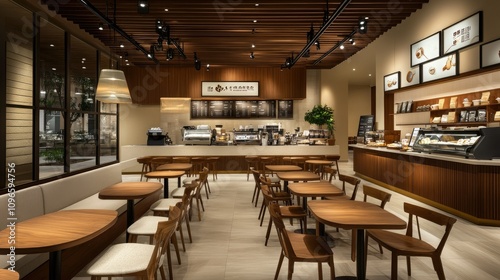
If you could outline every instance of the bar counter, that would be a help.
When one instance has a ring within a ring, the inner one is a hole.
[[[212,156],[220,157],[217,167],[218,170],[224,172],[246,172],[247,168],[247,164],[244,157],[248,155],[265,156],[274,156],[278,158],[289,156],[316,156],[339,155],[339,145],[330,146],[326,145],[281,145],[271,146],[249,145],[207,146],[209,145],[172,145],[158,146],[136,145],[126,145],[121,147],[120,154],[120,161],[124,161],[137,158],[144,156],[193,156],[197,157],[201,156],[205,157]],[[141,171],[140,165],[126,171]]]
[[[470,221],[477,224],[485,225],[500,226],[500,160],[479,160],[450,155],[408,152],[384,148],[375,148],[359,145],[350,145],[353,149],[353,165],[355,173],[364,179],[380,185]]]

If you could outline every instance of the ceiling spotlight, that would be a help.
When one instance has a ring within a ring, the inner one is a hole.
[[[148,58],[150,59],[154,59],[155,57],[155,46],[154,44],[150,46],[150,51],[147,55]]]
[[[252,43],[251,46],[253,48],[255,48],[255,44]]]
[[[123,43],[120,43],[119,47],[120,45],[120,48],[124,48],[125,47]]]
[[[320,50],[320,42],[318,39],[315,43],[316,47],[316,50]]]
[[[355,45],[356,43],[354,39],[352,38],[350,38],[349,41],[352,45]]]
[[[103,24],[101,23],[100,23],[98,28],[100,31],[104,30]]]
[[[290,68],[292,64],[292,57],[288,57],[285,62],[285,66],[288,68]]]
[[[206,71],[210,71],[210,64],[207,64],[206,67]]]
[[[253,52],[251,52],[250,57],[252,59],[256,58],[255,57]]]
[[[367,31],[367,23],[368,17],[363,17],[365,18],[361,18],[358,23],[358,32],[361,34],[365,34]]]
[[[149,13],[149,5],[148,0],[138,0],[137,7],[138,13],[142,14],[146,14]]]
[[[340,46],[341,51],[342,50],[344,49],[344,45],[342,43]]]

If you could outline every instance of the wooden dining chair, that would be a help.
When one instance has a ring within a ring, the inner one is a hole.
[[[363,196],[364,194],[363,201],[366,202],[371,202],[375,200],[383,210],[387,202],[389,202],[392,195],[382,190],[365,185],[363,185]],[[351,240],[351,260],[354,262],[356,259],[356,245],[357,231],[352,229]],[[381,255],[383,252],[382,247],[379,243],[379,248]]]
[[[343,196],[335,196],[325,197],[323,198],[335,200],[336,199],[346,199],[355,200],[359,186],[361,182],[361,180],[355,177],[341,174],[338,174],[340,182],[341,180],[342,182],[342,189],[345,195]],[[346,190],[348,185],[350,185],[353,187],[352,191],[351,196],[347,196]]]
[[[293,225],[293,219],[298,219],[300,224],[301,233],[306,233],[307,229],[307,213],[302,206],[280,205],[280,209],[281,217],[284,218],[290,219],[291,224]],[[268,208],[270,203],[276,201],[271,194],[268,188],[268,186],[264,186],[262,190],[263,196],[264,200]],[[266,234],[265,245],[266,247],[269,239],[272,226],[272,220],[270,217]]]
[[[313,235],[304,234],[291,232],[286,229],[280,211],[280,207],[277,202],[271,202],[269,205],[269,211],[272,219],[277,231],[279,240],[282,248],[277,268],[274,279],[278,279],[279,274],[283,261],[284,257],[288,257],[288,280],[292,279],[292,275],[294,271],[294,266],[295,262],[316,262],[318,266],[318,279],[323,279],[322,267],[322,263],[326,262],[330,268],[330,279],[335,279],[335,273],[333,252],[326,242],[320,237]]]
[[[323,176],[324,174],[327,178],[327,181],[331,183],[334,178],[336,179],[337,171],[336,169],[331,167],[325,166],[323,169]]]
[[[287,205],[292,205],[292,199],[291,195],[287,192],[281,190],[281,186],[277,186],[276,184],[271,182],[268,178],[261,176],[259,178],[261,192],[267,191],[271,196],[274,201],[281,202]],[[265,199],[263,199],[259,215],[260,222],[260,226],[262,226],[267,206]]]
[[[391,231],[371,229],[367,231],[365,239],[365,252],[367,249],[367,242],[368,238],[372,238],[385,248],[392,252],[391,265],[391,279],[397,279],[398,271],[398,256],[406,256],[407,264],[407,273],[411,277],[411,267],[410,256],[416,256],[431,257],[434,268],[440,280],[446,279],[441,259],[441,254],[456,219],[426,208],[404,202],[404,211],[409,214],[407,229],[405,234],[396,233]],[[423,240],[421,235],[419,218],[424,219],[445,228],[439,244],[435,247]],[[414,225],[415,223],[418,237],[414,237]]]
[[[141,279],[157,279],[156,274],[159,269],[163,280],[166,280],[163,264],[161,261],[166,252],[168,260],[170,260],[169,244],[177,226],[180,215],[180,209],[173,207],[170,211],[171,215],[168,221],[159,222],[154,237],[155,241],[155,245],[138,243],[121,243],[110,246],[90,267],[87,271],[92,280],[98,280],[104,277],[123,277],[132,276]],[[169,279],[173,279],[172,276],[171,264],[169,264]]]

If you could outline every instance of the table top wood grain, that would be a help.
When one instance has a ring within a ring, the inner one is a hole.
[[[301,171],[302,169],[302,168],[296,165],[266,165],[266,169],[273,172],[282,172],[297,171]]]
[[[156,170],[159,171],[167,170],[174,171],[187,171],[189,170],[194,166],[190,163],[167,163],[169,164],[164,164],[157,167]]]
[[[99,199],[137,199],[146,197],[154,193],[162,188],[164,186],[158,182],[122,182],[107,187],[103,189],[99,193]]]
[[[162,171],[153,171],[145,174],[145,177],[148,178],[175,178],[180,177],[185,174],[185,171],[166,170]]]
[[[320,176],[317,174],[312,172],[306,171],[295,171],[291,172],[279,172],[275,174],[282,180],[287,181],[311,181],[320,180]]]
[[[311,182],[289,183],[288,188],[292,194],[303,197],[313,197],[334,196],[341,196],[345,193],[339,188],[329,182],[325,181],[319,182]]]
[[[5,280],[18,280],[20,276],[18,272],[9,270],[7,269],[0,269],[0,279]]]
[[[51,252],[58,251],[79,245],[88,241],[99,235],[111,227],[116,222],[117,216],[117,212],[112,210],[83,209],[79,210],[64,210],[50,213],[17,223],[15,225],[15,254],[27,254]],[[11,229],[8,227],[0,232],[0,253],[4,254],[9,253],[11,244],[7,243],[11,234]]]
[[[323,200],[309,201],[308,207],[314,217],[320,222],[326,225],[349,229],[406,229],[406,222],[393,214],[375,204],[360,201],[356,201],[344,199],[335,199],[333,200]]]

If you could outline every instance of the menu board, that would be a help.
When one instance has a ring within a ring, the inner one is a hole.
[[[276,100],[204,100],[200,101],[196,100],[191,102],[191,119],[214,118],[276,118]]]
[[[369,131],[373,131],[374,117],[373,115],[362,115],[364,116],[360,116],[357,135],[358,139],[358,143],[364,143],[365,137],[365,133]]]
[[[278,101],[278,118],[281,119],[293,118],[293,100],[282,100]]]

